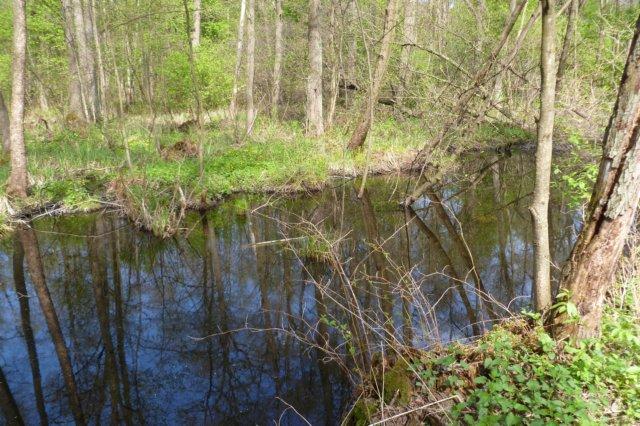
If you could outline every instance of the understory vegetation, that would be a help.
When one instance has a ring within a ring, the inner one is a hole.
[[[466,344],[458,343],[425,351],[410,351],[398,358],[393,366],[380,367],[376,378],[367,382],[363,393],[350,414],[352,423],[362,425],[406,413],[398,418],[398,424],[406,424],[407,419],[436,424],[447,423],[475,425],[562,424],[636,424],[640,419],[640,270],[639,248],[635,247],[631,256],[626,261],[615,289],[609,296],[599,337],[575,341],[557,341],[543,325],[537,313],[524,313],[519,317],[506,320],[475,342]],[[576,309],[569,304],[559,302],[555,309]],[[385,424],[394,424],[393,419]]]
[[[269,121],[259,122],[250,140],[238,143],[233,138],[233,126],[216,120],[201,131],[192,127],[185,129],[170,128],[153,134],[140,124],[105,123],[101,126],[58,126],[49,131],[42,124],[26,135],[29,152],[29,173],[32,181],[30,197],[10,207],[23,212],[84,212],[105,206],[121,208],[134,222],[162,237],[177,231],[185,209],[211,207],[223,197],[238,192],[273,192],[286,193],[321,189],[331,178],[361,176],[366,169],[370,174],[408,172],[421,165],[412,163],[416,153],[429,135],[419,120],[400,122],[391,119],[374,125],[372,136],[377,142],[370,151],[349,152],[343,149],[346,129],[335,127],[321,139],[306,137],[303,130],[295,123],[276,124]],[[476,137],[470,138],[467,149],[493,149],[532,142],[532,133],[506,125],[488,124],[479,128]],[[444,153],[438,160],[445,169],[455,167],[454,156]],[[198,140],[203,140],[204,174],[200,174],[198,155]],[[0,167],[0,180],[7,180],[10,166],[5,162]],[[7,227],[10,210],[5,210],[3,223]]]

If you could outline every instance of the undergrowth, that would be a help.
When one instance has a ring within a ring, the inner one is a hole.
[[[438,396],[439,401],[448,396],[458,395],[460,402],[448,406],[440,418],[447,423],[476,425],[559,424],[637,424],[640,420],[640,322],[629,292],[621,292],[622,296],[609,304],[604,315],[601,337],[575,342],[561,342],[554,340],[536,320],[524,317],[497,326],[478,341],[470,345],[454,344],[439,350],[410,355],[409,363],[398,361],[412,384],[412,399],[423,401]],[[375,392],[368,389],[372,394],[359,407],[377,407]],[[637,286],[637,277],[628,282]],[[385,389],[385,394],[396,390]]]
[[[420,120],[398,121],[391,119],[377,123],[371,131],[371,151],[350,152],[344,149],[351,129],[335,125],[324,137],[317,139],[307,137],[298,122],[278,123],[266,119],[257,122],[252,137],[245,140],[235,140],[233,126],[216,120],[201,130],[166,126],[151,133],[148,125],[130,120],[121,122],[113,121],[94,126],[54,123],[51,130],[36,126],[28,129],[27,143],[30,184],[30,198],[21,201],[13,200],[9,210],[19,213],[54,207],[61,213],[88,211],[99,207],[106,201],[111,207],[120,206],[135,222],[159,235],[169,235],[177,230],[184,208],[201,208],[211,206],[222,197],[239,192],[293,192],[319,189],[334,176],[352,176],[361,174],[367,166],[372,173],[397,172],[408,168],[418,149],[423,146],[429,135]],[[508,127],[501,134],[494,125],[492,136],[479,137],[475,147],[491,147],[511,141],[521,133]],[[0,166],[0,179],[7,181],[10,166],[6,160]],[[198,146],[202,140],[205,173],[200,173]],[[2,218],[8,219],[12,213],[3,210]],[[444,155],[442,161],[451,161]]]

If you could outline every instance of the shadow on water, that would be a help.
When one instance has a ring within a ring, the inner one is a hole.
[[[421,347],[478,336],[496,320],[529,306],[531,290],[532,238],[527,204],[532,185],[531,159],[518,154],[508,159],[487,156],[429,191],[409,209],[398,208],[406,177],[371,178],[361,200],[352,182],[344,182],[319,193],[288,200],[246,196],[230,200],[212,212],[192,213],[182,234],[165,241],[136,230],[124,219],[108,213],[38,220],[0,243],[2,270],[0,328],[0,408],[7,424],[89,423],[148,424],[306,424],[335,424],[349,406],[355,377],[349,372],[371,365],[373,349],[396,343]],[[557,260],[567,256],[579,225],[579,215],[571,212],[558,192],[552,202],[553,256]]]

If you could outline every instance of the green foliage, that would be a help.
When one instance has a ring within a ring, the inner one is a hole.
[[[573,343],[556,342],[540,325],[530,330],[519,325],[509,328],[497,327],[471,348],[455,345],[436,356],[427,355],[413,363],[413,367],[420,377],[416,384],[428,393],[428,389],[435,389],[441,392],[464,395],[464,401],[455,405],[451,413],[456,422],[464,424],[599,424],[613,420],[632,423],[640,420],[640,326],[631,313],[619,308],[609,308],[604,318],[602,337]],[[573,309],[565,302],[561,302],[556,308],[564,308],[567,313]]]
[[[591,194],[597,176],[599,164],[592,159],[598,156],[593,145],[576,133],[572,133],[567,140],[570,146],[570,152],[566,155],[556,159],[553,170],[554,180],[551,184],[560,188],[568,197],[570,207],[577,208],[587,202]]]

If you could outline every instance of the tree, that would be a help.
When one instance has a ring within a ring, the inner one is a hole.
[[[247,62],[246,101],[246,134],[251,135],[256,115],[254,104],[254,87],[255,65],[255,0],[248,0],[247,21]]]
[[[580,0],[569,0],[571,1],[567,23],[566,31],[559,60],[558,61],[558,67],[556,81],[556,92],[559,92],[561,87],[563,77],[566,70],[569,54],[569,52],[574,42],[577,25],[580,4]]]
[[[193,48],[197,48],[200,44],[201,34],[201,16],[202,0],[194,0],[193,28],[191,35],[191,43]]]
[[[412,52],[414,47],[417,43],[416,22],[416,16],[417,0],[406,0],[405,4],[403,30],[400,58],[400,84],[396,94],[396,98],[397,102],[404,102],[404,98],[406,91],[410,84],[411,74],[410,64]]]
[[[535,164],[536,169],[533,199],[530,209],[533,223],[534,239],[534,296],[536,308],[540,310],[547,308],[551,303],[549,232],[548,217],[549,195],[555,111],[556,60],[555,45],[556,29],[555,0],[541,0],[542,14],[541,75],[540,113],[537,130],[537,144]]]
[[[394,37],[396,21],[397,4],[397,0],[389,0],[385,12],[383,32],[379,54],[375,69],[370,86],[368,95],[361,112],[358,124],[348,144],[348,148],[353,150],[359,148],[364,144],[372,123],[373,110],[374,106],[378,99],[387,68],[391,51],[391,45]]]
[[[309,4],[308,37],[309,71],[307,82],[306,118],[307,122],[307,133],[314,136],[319,136],[324,133],[323,110],[323,100],[322,73],[323,62],[322,41],[320,31],[320,17],[319,19],[320,0],[310,0]]]
[[[69,0],[61,0],[63,19],[63,25],[67,50],[68,69],[69,73],[68,84],[69,108],[70,112],[78,118],[84,118],[87,114],[83,107],[82,94],[82,86],[80,78],[80,71],[77,58],[77,53],[75,47],[75,36],[71,5]]]
[[[570,300],[577,307],[581,320],[577,323],[558,322],[557,335],[584,338],[599,334],[605,294],[612,284],[625,241],[632,227],[640,201],[640,93],[638,89],[640,85],[640,16],[637,21],[635,31],[619,88],[618,96],[603,139],[603,155],[600,163],[598,176],[592,194],[585,223],[563,272],[560,288],[568,291]]]
[[[237,32],[236,49],[236,58],[232,94],[229,110],[229,118],[233,121],[235,121],[237,116],[237,98],[239,90],[239,84],[242,61],[242,55],[244,47],[244,30],[246,18],[246,4],[247,0],[241,0],[240,7],[240,12]]]
[[[13,0],[13,50],[12,73],[12,91],[10,125],[11,163],[11,170],[7,190],[8,194],[21,198],[26,198],[28,188],[26,151],[24,139],[25,80],[26,52],[27,37],[25,0]]]
[[[9,114],[2,92],[0,92],[0,131],[1,135],[2,147],[4,153],[9,153],[10,149],[10,123]]]
[[[271,104],[271,114],[273,118],[277,118],[280,95],[280,86],[282,75],[282,64],[284,51],[283,34],[283,9],[282,4],[283,0],[275,0],[275,38],[274,57],[273,80],[273,86]]]

